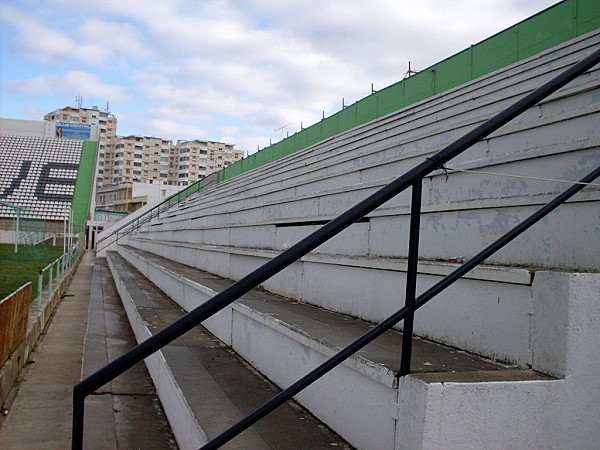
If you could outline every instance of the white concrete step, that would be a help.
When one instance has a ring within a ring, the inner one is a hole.
[[[200,325],[145,360],[178,443],[180,449],[196,449],[219,434],[275,395],[278,391],[269,381],[262,377]],[[224,447],[235,449],[301,449],[308,448],[323,449],[332,447],[350,449],[349,445],[295,403],[289,402],[276,410],[265,420],[260,422]],[[182,310],[115,252],[108,251],[107,259],[120,295],[138,342],[142,341],[164,328],[183,315]]]
[[[534,306],[534,273],[520,268],[485,266],[473,271],[420,311],[414,326],[417,335],[480,355],[524,367],[531,367],[533,351],[531,346]],[[263,284],[268,291],[370,322],[381,322],[403,305],[406,275],[406,259],[345,257],[329,254],[307,256]],[[195,245],[170,241],[148,240],[136,238],[129,241],[132,246],[179,263],[210,272],[227,279],[238,280],[275,256],[275,252],[237,247]],[[460,265],[456,263],[433,261],[420,261],[418,277],[418,292],[424,291]],[[135,251],[128,248],[120,251]]]
[[[147,238],[216,245],[238,246],[278,251],[282,249],[272,238],[277,225],[298,224],[284,231],[295,236],[305,236],[310,223],[327,221],[410,168],[522,94],[590,52],[600,35],[597,31],[521,63],[389,116],[362,126],[286,158],[222,183],[171,211],[143,230]],[[599,88],[600,69],[593,69],[450,164],[454,168],[573,181],[600,163],[600,138],[596,125],[600,116]],[[567,187],[559,182],[494,176],[488,174],[451,172],[448,177],[441,173],[424,180],[421,256],[428,259],[445,260],[460,255],[468,258]],[[511,248],[491,257],[489,263],[501,265],[521,265],[550,269],[597,270],[600,240],[594,239],[597,205],[600,200],[600,189],[591,186],[562,208],[558,219],[545,221]],[[329,242],[327,252],[349,256],[406,257],[406,239],[403,234],[408,228],[410,194],[404,193],[370,214],[370,223],[360,232],[360,245],[348,246],[345,239]],[[400,230],[399,237],[389,238],[391,229]],[[281,244],[293,244],[282,239]]]
[[[370,345],[302,393],[297,396],[297,400],[354,446],[361,448],[399,448],[397,438],[398,425],[413,414],[404,410],[399,412],[398,393],[403,390],[401,404],[410,399],[420,405],[426,402],[435,384],[450,380],[454,383],[499,384],[507,385],[530,383],[551,393],[552,387],[542,387],[557,382],[550,377],[528,370],[521,370],[477,357],[456,349],[417,339],[414,348],[413,371],[419,374],[399,382],[398,373],[402,334],[391,330],[383,337]],[[261,291],[250,293],[205,322],[204,326],[280,387],[288,386],[317,365],[372,327],[370,323]],[[119,246],[119,253],[185,310],[191,310],[232,282],[172,261],[160,256],[126,246]]]

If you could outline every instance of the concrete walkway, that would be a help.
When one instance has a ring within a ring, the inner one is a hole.
[[[0,449],[67,449],[71,447],[72,396],[73,386],[81,380],[82,364],[85,348],[94,267],[97,261],[93,253],[88,251],[84,256],[50,324],[30,357],[31,363],[23,370],[11,396],[14,400],[9,406],[7,415],[0,419]],[[119,431],[115,430],[114,416],[119,410],[106,414],[95,408],[96,402],[93,395],[87,403],[86,418],[95,428],[96,439],[87,436],[85,448],[120,448]],[[157,424],[149,417],[138,416],[139,427],[131,423],[127,433],[141,435],[145,424]],[[169,432],[166,437],[168,444],[158,445],[162,448],[173,446]],[[157,416],[158,422],[165,419]]]
[[[30,356],[31,363],[24,369],[17,384],[13,389],[18,389],[16,396],[0,428],[0,449],[65,449],[70,447],[72,392],[73,386],[80,380],[82,359],[87,321],[94,255],[86,252],[57,311],[36,349]]]

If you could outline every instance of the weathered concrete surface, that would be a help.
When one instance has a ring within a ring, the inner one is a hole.
[[[296,381],[304,374],[369,330],[373,324],[266,292],[252,291],[203,324],[224,342],[230,342],[233,349],[258,370],[279,386],[286,387]],[[371,449],[394,448],[397,424],[406,419],[397,420],[398,374],[402,344],[402,334],[396,331],[388,331],[376,341],[370,344],[302,392],[295,398],[357,448]],[[500,364],[470,355],[462,351],[415,338],[413,349],[412,371],[420,374],[434,372],[447,380],[477,384],[500,381],[511,384],[516,380],[543,383],[552,382],[552,378],[533,371],[517,371]],[[187,310],[196,307],[209,297],[229,286],[232,282],[146,251],[128,246],[119,246],[119,253],[163,291]],[[416,411],[420,411],[420,403],[426,400],[429,389],[424,389],[417,397]],[[409,394],[420,391],[419,384],[408,384]],[[412,432],[419,433],[417,425]],[[526,384],[519,387],[522,393]]]
[[[90,292],[90,283],[93,266],[93,254],[86,253],[77,270],[69,288],[50,324],[34,352],[30,356],[31,363],[24,369],[16,387],[19,391],[0,428],[0,449],[62,449],[69,448],[71,444],[72,393],[73,385],[80,380],[83,339],[85,333]]]
[[[419,311],[414,330],[419,336],[486,357],[527,368],[531,367],[532,359],[530,333],[533,304],[531,283],[532,273],[522,268],[485,266],[477,268]],[[308,255],[263,284],[269,291],[333,311],[377,323],[394,313],[402,302],[406,276],[406,260],[382,258],[344,257],[337,255]],[[216,249],[208,254],[193,255],[197,248],[178,243],[132,238],[130,242],[136,248],[188,266],[197,267],[203,265],[204,261],[223,254]],[[223,265],[228,269],[218,272],[210,271],[226,278],[237,280],[266,262],[277,253],[247,249],[228,249],[229,254]],[[435,261],[419,261],[418,292],[423,292],[456,268],[458,264]],[[201,302],[193,284],[189,286],[171,284],[170,288],[163,288],[188,311]],[[149,267],[147,273],[150,279],[165,280],[156,267]],[[120,252],[130,251],[128,246],[121,246]],[[194,270],[189,271],[193,278]]]
[[[262,377],[203,327],[197,326],[147,359],[146,363],[156,385],[180,447],[186,449],[195,449],[216,436],[276,395],[277,388]],[[344,441],[295,404],[288,402],[227,444],[224,448],[241,449],[259,449],[350,448]],[[107,252],[107,258],[113,274],[118,278],[117,286],[138,340],[147,338],[182,316],[184,312],[140,273],[114,252]]]
[[[3,407],[6,403],[10,403],[9,393],[14,393],[12,388],[20,373],[28,359],[42,333],[48,324],[69,284],[76,269],[77,263],[69,269],[64,277],[62,278],[58,287],[54,289],[51,296],[42,295],[41,307],[38,311],[37,302],[31,303],[29,310],[28,323],[26,335],[23,341],[4,364],[0,369],[0,403]]]
[[[539,340],[539,365],[564,378],[552,380],[528,380],[517,377],[511,382],[498,380],[493,372],[473,374],[473,380],[466,380],[453,374],[414,374],[401,380],[398,401],[399,418],[398,422],[396,448],[421,449],[503,448],[596,449],[600,440],[600,348],[597,337],[600,332],[600,274],[583,273],[540,272],[535,282],[541,285],[536,301],[544,300],[546,306],[536,319],[536,327],[532,339]]]
[[[185,242],[219,247],[228,246],[280,251],[290,246],[316,228],[313,222],[330,220],[447,145],[577,61],[582,59],[597,47],[600,30],[587,35],[392,114],[360,126],[279,160],[226,181],[171,209],[168,214],[142,228],[140,234],[150,239]],[[449,163],[449,174],[439,170],[423,180],[423,195],[420,256],[432,260],[446,260],[459,256],[469,258],[567,187],[562,183],[523,176],[576,181],[599,164],[600,68],[596,66]],[[594,238],[600,231],[596,213],[600,192],[596,186],[590,186],[505,249],[487,258],[490,264],[528,266],[554,270],[593,271],[597,270],[600,241]],[[406,191],[369,214],[369,224],[355,224],[314,251],[335,255],[403,258],[407,256],[410,194]],[[208,271],[213,263],[209,258],[201,269]],[[461,173],[462,169],[487,173]]]
[[[10,396],[14,399],[0,425],[0,449],[65,449],[71,447],[72,397],[73,386],[81,379],[83,354],[89,356],[85,374],[133,347],[131,332],[117,297],[104,268],[104,276],[92,281],[95,258],[92,253],[86,253],[50,323],[30,357],[31,363],[24,369]],[[142,368],[116,380],[98,395],[91,395],[86,402],[86,422],[85,449],[143,448],[176,448],[152,386]],[[84,338],[88,327],[88,310],[90,316],[88,338]],[[101,265],[96,272],[102,275]],[[94,301],[90,304],[91,293]]]
[[[138,364],[88,397],[86,401],[86,412],[84,426],[84,445],[85,449],[137,448],[172,449],[177,447],[154,387],[144,364]],[[94,269],[82,371],[82,378],[86,377],[131,349],[136,343],[124,309],[104,258],[97,258]]]

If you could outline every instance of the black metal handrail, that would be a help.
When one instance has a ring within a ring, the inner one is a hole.
[[[73,449],[82,448],[83,421],[85,397],[101,387],[131,367],[165,346],[319,246],[409,187],[413,186],[413,200],[420,198],[422,179],[437,169],[442,169],[447,162],[490,134],[600,62],[600,49],[590,55],[463,136],[459,139],[365,199],[265,264],[244,277],[142,343],[77,384],[73,392]],[[407,303],[404,307],[297,382],[279,394],[256,411],[207,444],[204,448],[215,448],[228,441],[286,401],[403,319],[410,316],[428,301],[557,207],[585,186],[578,183],[566,191],[424,293],[414,299],[414,288],[407,287]],[[410,238],[412,251],[409,257],[416,271],[416,249],[418,245],[418,234],[413,233]],[[600,167],[582,179],[581,183],[589,183],[600,175]],[[401,362],[405,372],[410,368],[410,360]],[[411,229],[418,230],[418,223],[411,218]],[[419,214],[419,207],[412,207],[412,214]],[[405,333],[404,339],[411,338]]]
[[[410,360],[404,352],[404,341],[412,338],[412,331],[409,335],[406,327],[406,320],[413,315],[415,311],[423,306],[433,298],[514,239],[585,187],[585,184],[576,184],[551,201],[482,251],[470,259],[418,297],[409,303],[408,298],[405,306],[372,329],[289,387],[284,390],[243,419],[203,446],[202,450],[217,448],[229,441],[277,408],[340,364],[355,353],[359,351],[385,332],[404,319],[405,323],[403,334],[403,348],[400,375],[405,375],[409,372]],[[600,166],[580,180],[579,183],[589,183],[600,176]]]
[[[141,226],[156,217],[189,196],[195,193],[199,192],[199,187],[205,179],[201,179],[177,193],[170,196],[138,217],[132,219],[118,228],[109,232],[106,236],[100,236],[96,243],[96,251],[99,251],[103,248],[105,248],[114,242],[118,241],[119,238],[136,230]],[[112,241],[100,248],[99,244],[114,236]],[[130,225],[130,229],[126,231],[119,236],[119,232],[128,227]],[[156,216],[154,214],[156,211]]]

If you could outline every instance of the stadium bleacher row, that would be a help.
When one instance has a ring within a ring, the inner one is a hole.
[[[82,142],[77,140],[55,139],[0,135],[0,200],[23,209],[23,218],[51,220],[62,220],[71,208],[82,150]],[[0,217],[9,218],[14,217],[14,210],[6,206],[0,206]]]

